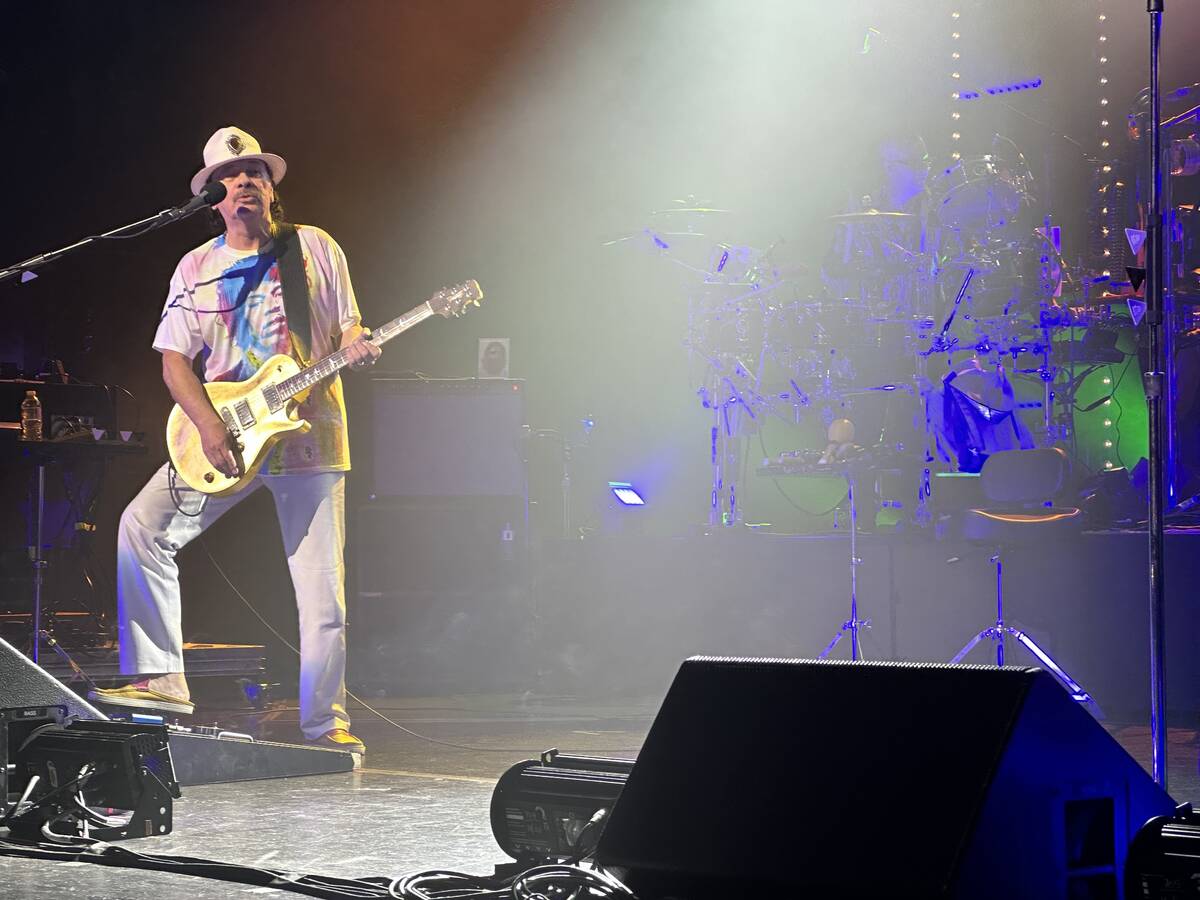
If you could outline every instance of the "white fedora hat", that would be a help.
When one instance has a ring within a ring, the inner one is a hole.
[[[192,177],[190,185],[193,195],[198,195],[215,170],[231,160],[257,159],[263,162],[267,167],[275,184],[282,180],[287,169],[285,159],[275,154],[262,152],[258,141],[247,132],[235,126],[227,126],[216,131],[209,139],[204,148],[203,155],[205,166]]]

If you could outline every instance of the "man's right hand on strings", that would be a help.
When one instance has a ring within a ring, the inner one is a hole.
[[[234,451],[234,439],[223,422],[218,419],[198,427],[203,449],[207,459],[219,472],[230,477],[235,477],[241,474],[239,464]]]

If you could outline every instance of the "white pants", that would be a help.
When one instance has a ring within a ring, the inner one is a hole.
[[[169,464],[164,464],[130,503],[121,517],[118,535],[118,607],[121,671],[129,675],[151,675],[184,671],[179,578],[176,553],[257,488],[266,485],[274,498],[298,607],[301,657],[299,693],[301,730],[312,740],[332,728],[349,728],[345,705],[345,608],[343,551],[345,538],[345,474],[341,472],[257,477],[250,487],[229,497],[206,499],[175,477],[173,492],[169,479]]]

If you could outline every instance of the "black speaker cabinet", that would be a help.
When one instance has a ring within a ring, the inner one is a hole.
[[[381,377],[372,380],[372,438],[369,455],[370,489],[367,501],[358,508],[351,548],[356,557],[360,592],[370,593],[421,590],[479,590],[513,582],[513,569],[522,563],[528,541],[524,422],[524,381],[506,379],[422,379]]]
[[[441,690],[495,690],[517,685],[529,670],[527,647],[531,617],[528,582],[528,544],[524,501],[518,497],[468,497],[464,498],[421,498],[368,505],[358,510],[355,519],[356,588],[350,606],[351,678],[360,687],[403,693],[417,693]]]
[[[619,867],[640,897],[714,897],[929,898],[1058,900],[1119,897],[1127,848],[1138,829],[1149,817],[1171,812],[1174,803],[1132,758],[1042,670],[896,663],[852,663],[696,657],[681,665],[600,840],[596,857],[606,866]]]

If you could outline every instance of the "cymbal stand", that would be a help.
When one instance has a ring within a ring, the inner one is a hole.
[[[936,437],[933,433],[929,404],[934,395],[933,384],[927,374],[929,359],[936,354],[947,353],[947,359],[951,359],[959,342],[958,338],[951,329],[975,274],[975,270],[972,266],[967,271],[954,299],[949,313],[938,332],[933,334],[928,348],[917,352],[916,356],[918,381],[925,412],[926,452],[921,484],[918,491],[917,524],[926,525],[931,519],[928,505],[931,489],[931,466],[936,458]]]
[[[34,502],[34,540],[28,548],[33,575],[33,596],[30,644],[30,656],[36,666],[40,663],[39,650],[42,631],[41,622],[42,596],[44,584],[44,574],[48,564],[42,555],[43,551],[44,504],[45,496],[45,461],[39,460],[36,467],[36,486]]]
[[[39,459],[36,468],[34,499],[34,516],[33,541],[28,550],[33,571],[33,596],[30,641],[30,656],[35,665],[40,665],[40,646],[43,641],[56,653],[71,670],[75,679],[84,681],[92,690],[98,686],[75,662],[57,640],[52,631],[42,627],[42,598],[48,561],[43,557],[44,533],[46,464],[45,459]]]
[[[760,392],[762,361],[757,376],[736,355],[723,359],[706,356],[711,380],[697,391],[703,407],[712,412],[713,418],[709,433],[709,448],[712,477],[708,524],[710,528],[737,525],[743,520],[737,497],[737,481],[743,474],[745,462],[742,444],[744,437],[741,420],[743,414],[757,424],[759,416],[755,411],[778,414],[772,400]]]
[[[737,500],[737,483],[741,452],[738,419],[743,411],[753,419],[757,417],[728,377],[722,378],[719,387],[713,390],[701,389],[700,394],[703,405],[712,411],[713,423],[710,429],[710,458],[713,479],[710,498],[709,527],[737,525],[742,515]],[[721,390],[722,386],[728,388],[728,392]]]
[[[862,657],[860,632],[871,625],[871,619],[860,619],[858,615],[857,592],[857,569],[861,562],[857,555],[857,511],[855,491],[855,478],[849,464],[842,471],[848,486],[847,500],[849,509],[850,529],[850,605],[849,618],[844,622],[831,641],[817,657],[826,660],[843,637],[850,636],[851,661],[859,661]]]
[[[1066,437],[1066,429],[1061,429],[1054,421],[1054,408],[1056,401],[1056,394],[1054,387],[1060,368],[1052,363],[1053,338],[1050,325],[1043,325],[1041,329],[1042,337],[1040,348],[1032,348],[1036,351],[1040,349],[1041,363],[1034,371],[1042,385],[1042,411],[1043,433],[1042,446],[1053,447],[1061,439]]]

